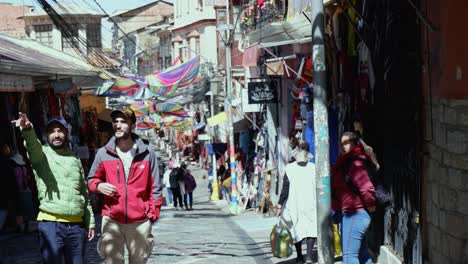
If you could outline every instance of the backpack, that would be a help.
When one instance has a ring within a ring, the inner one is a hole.
[[[349,160],[348,170],[352,162],[359,160],[363,162],[367,171],[369,178],[373,185],[375,189],[375,193],[376,205],[386,210],[393,206],[393,201],[391,196],[388,190],[386,190],[383,184],[381,177],[380,172],[372,161],[364,159],[358,157],[354,157]],[[353,193],[359,196],[359,191],[358,189],[351,180],[347,172],[344,176],[344,180],[347,185]]]

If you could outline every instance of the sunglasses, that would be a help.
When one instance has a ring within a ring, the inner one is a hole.
[[[346,140],[342,142],[341,141],[341,146],[347,145],[352,143],[352,140]]]

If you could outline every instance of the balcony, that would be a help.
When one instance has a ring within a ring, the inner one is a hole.
[[[274,22],[280,22],[285,20],[286,16],[286,7],[285,0],[265,1],[259,5],[257,0],[245,1],[243,14],[240,21],[240,27],[244,36],[256,30],[261,29],[270,24]]]
[[[310,20],[311,8],[311,1],[305,1],[271,0],[265,0],[261,1],[255,0],[245,0],[244,5],[244,9],[240,18],[240,27],[242,31],[243,38],[242,45],[244,48],[256,43],[262,43],[262,46],[275,46],[280,42],[283,44],[302,43],[311,41],[311,24]],[[335,0],[323,0],[325,6],[331,4]]]

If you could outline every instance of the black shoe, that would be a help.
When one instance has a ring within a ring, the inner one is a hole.
[[[303,264],[304,263],[304,259],[303,256],[299,256],[301,257],[297,257],[296,260],[296,264]]]

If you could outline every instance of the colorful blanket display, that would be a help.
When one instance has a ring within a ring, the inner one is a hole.
[[[159,97],[166,97],[172,95],[177,89],[181,89],[188,86],[198,79],[198,75],[200,68],[200,58],[198,56],[188,61],[175,65],[163,71],[144,76],[123,75],[112,82],[107,82],[96,91],[97,95],[109,97],[118,97],[122,96],[132,101],[130,106],[135,112],[137,119],[137,128],[141,130],[150,129],[158,129],[162,126],[170,126],[182,131],[186,130],[192,126],[189,115],[182,105],[171,102],[161,102],[157,103],[153,101]]]

